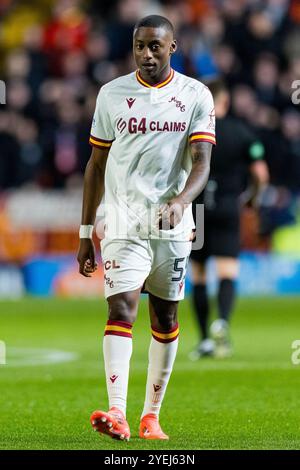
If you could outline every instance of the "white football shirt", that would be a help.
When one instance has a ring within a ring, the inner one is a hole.
[[[97,148],[110,148],[106,167],[104,207],[105,213],[105,238],[128,238],[137,237],[146,239],[160,237],[165,239],[183,241],[189,240],[194,224],[191,204],[185,209],[182,221],[172,230],[158,230],[156,222],[158,205],[167,202],[182,191],[192,167],[190,148],[190,142],[203,141],[215,144],[215,120],[213,99],[209,90],[203,83],[172,70],[165,81],[153,86],[144,81],[138,71],[118,78],[102,86],[98,96],[91,130],[90,143]]]

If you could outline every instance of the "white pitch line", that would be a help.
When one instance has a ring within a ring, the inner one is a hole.
[[[59,350],[48,349],[34,348],[19,348],[15,347],[9,348],[8,346],[6,356],[6,364],[2,367],[14,367],[35,366],[55,364],[74,361],[78,359],[80,355],[78,353]]]
[[[217,360],[204,359],[196,362],[192,362],[187,358],[185,362],[182,357],[174,366],[174,371],[182,372],[183,371],[205,372],[216,371],[243,371],[294,370],[299,372],[300,366],[293,365],[288,361],[260,362],[241,360]],[[6,360],[6,364],[0,367],[9,367],[38,366],[44,365],[78,361],[71,366],[82,368],[82,363],[78,360],[80,356],[77,352],[71,352],[51,349],[31,348],[19,348],[13,347],[7,349]],[[97,369],[100,373],[104,371],[103,358],[99,357],[89,363],[85,359],[84,364],[85,369]],[[144,361],[134,359],[131,363],[131,371],[144,372],[147,368],[147,357]]]
[[[300,366],[295,366],[288,362],[281,361],[275,362],[271,364],[242,361],[234,361],[213,360],[209,363],[204,359],[203,361],[193,362],[187,359],[185,363],[181,361],[177,364],[174,365],[174,372],[192,371],[196,373],[231,371],[270,371],[283,370],[300,371]],[[88,364],[85,360],[84,366],[85,370],[96,370],[100,373],[104,372],[103,358],[99,358],[97,362],[91,361]],[[130,370],[132,373],[137,372],[145,372],[146,374],[148,363],[145,357],[145,362],[132,360]],[[77,367],[82,369],[82,365],[80,361],[72,365],[72,368]]]
[[[295,370],[298,368],[294,366],[288,361],[280,361],[268,364],[269,363],[257,362],[238,361],[222,360],[216,359],[211,361],[210,363],[204,363],[205,359],[203,361],[193,362],[189,361],[188,359],[186,363],[178,364],[178,366],[174,365],[174,370],[178,369],[181,371],[185,370],[210,371],[223,371],[236,370],[241,371],[245,370],[249,371],[262,370]]]

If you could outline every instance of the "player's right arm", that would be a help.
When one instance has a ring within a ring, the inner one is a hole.
[[[99,148],[93,147],[90,159],[87,164],[84,176],[83,199],[81,225],[94,225],[97,209],[100,203],[104,193],[104,177],[109,148]],[[92,239],[86,238],[81,238],[77,258],[79,265],[79,272],[86,277],[91,277],[91,275],[97,268],[97,264],[95,261],[95,247]]]
[[[100,91],[97,98],[89,142],[93,147],[91,156],[86,168],[84,178],[83,203],[81,225],[94,225],[97,209],[100,203],[104,193],[104,178],[107,159],[109,151],[115,137],[107,95],[104,86]],[[79,272],[86,277],[90,277],[97,267],[95,260],[95,248],[92,240],[88,238],[81,238],[77,259],[79,264]]]

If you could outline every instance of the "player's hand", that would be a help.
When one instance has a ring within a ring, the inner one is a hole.
[[[80,242],[77,258],[79,265],[79,273],[86,277],[91,277],[91,274],[95,272],[97,268],[97,263],[95,260],[95,249],[93,241],[90,239],[81,239]]]
[[[164,230],[172,229],[180,223],[182,219],[185,206],[184,202],[180,198],[176,197],[172,199],[167,203],[160,206],[159,213],[159,229],[166,229]]]
[[[270,194],[270,188],[271,187],[262,185],[258,188],[253,185],[247,188],[239,197],[240,205],[258,211],[266,195]]]

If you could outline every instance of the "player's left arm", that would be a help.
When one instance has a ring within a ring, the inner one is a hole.
[[[190,143],[192,162],[192,168],[184,188],[181,193],[168,202],[168,204],[162,209],[165,214],[168,212],[168,219],[169,217],[171,227],[175,227],[181,221],[185,207],[191,203],[204,189],[208,180],[210,170],[210,166],[212,147],[212,143],[201,141]]]
[[[194,201],[195,198],[199,196],[204,189],[207,183],[209,175],[210,170],[211,154],[213,145],[208,142],[195,142],[190,144],[191,153],[192,161],[192,168],[183,191],[177,196],[183,204],[189,204]]]
[[[212,146],[215,144],[215,117],[213,97],[209,89],[206,86],[200,85],[195,96],[196,102],[193,115],[189,127],[189,140],[192,163],[192,168],[184,188],[180,193],[161,208],[160,220],[162,227],[164,224],[164,220],[169,221],[172,228],[180,223],[185,209],[204,189],[209,177]]]

